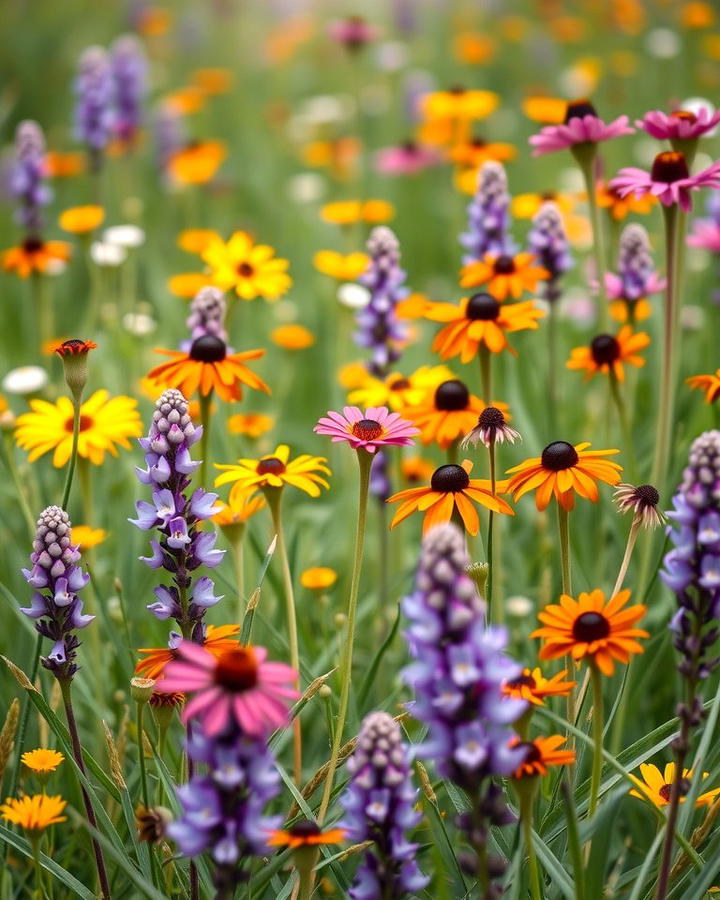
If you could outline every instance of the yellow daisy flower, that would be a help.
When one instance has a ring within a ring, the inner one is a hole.
[[[66,801],[59,796],[48,796],[44,794],[30,796],[25,796],[21,798],[8,798],[4,804],[0,805],[0,814],[2,818],[29,831],[40,831],[55,823],[66,821],[66,817],[60,815],[66,805]]]
[[[333,586],[337,579],[337,573],[332,569],[328,567],[313,567],[302,571],[300,578],[302,586],[310,590],[325,590]]]
[[[103,464],[106,452],[117,457],[117,445],[131,450],[129,439],[142,435],[142,424],[135,399],[125,396],[111,398],[107,390],[102,389],[97,391],[81,406],[78,454],[96,465]],[[49,451],[54,451],[53,466],[63,468],[70,456],[72,444],[73,420],[73,408],[69,397],[59,397],[55,404],[38,398],[30,401],[31,411],[18,417],[15,437],[18,445],[29,452],[29,462],[34,461]]]
[[[452,379],[454,376],[447,366],[423,366],[407,377],[399,373],[391,373],[384,379],[376,378],[365,370],[365,381],[348,395],[348,403],[365,408],[370,407],[388,406],[394,411],[419,405],[429,391],[433,390],[445,381]]]
[[[65,759],[63,754],[55,750],[43,748],[39,748],[34,750],[23,753],[21,757],[22,762],[31,770],[37,773],[44,774],[54,772],[57,768]]]
[[[318,272],[340,281],[353,281],[366,270],[370,259],[365,253],[359,252],[344,254],[331,250],[320,250],[313,256],[313,265]]]
[[[281,488],[286,484],[293,485],[313,497],[320,496],[320,486],[328,488],[328,482],[321,476],[331,474],[324,457],[316,457],[305,454],[289,461],[290,449],[288,445],[279,445],[272,454],[256,459],[239,459],[236,465],[214,465],[224,472],[215,479],[215,487],[234,482],[231,497],[235,491],[245,492],[249,489],[268,488]]]
[[[631,796],[650,801],[660,808],[669,804],[672,787],[675,777],[676,766],[674,762],[666,764],[662,772],[658,766],[650,764],[640,764],[640,771],[642,780],[633,776],[633,781],[638,785],[638,790],[633,789],[629,792]],[[711,804],[720,793],[720,787],[699,795],[695,802],[696,807],[707,806]],[[680,803],[685,801],[684,795],[689,788],[689,783],[693,775],[693,769],[683,769],[683,781],[681,785],[681,792]],[[704,772],[702,777],[703,781],[708,778],[708,773]]]
[[[227,243],[219,239],[211,241],[205,248],[202,254],[202,259],[210,268],[213,283],[224,290],[234,289],[238,296],[247,301],[260,297],[270,301],[275,300],[287,292],[293,282],[287,272],[288,261],[274,256],[274,249],[267,245],[254,243],[250,235],[245,232],[239,231],[233,234]]]
[[[101,528],[95,528],[85,525],[76,525],[72,527],[72,539],[73,543],[79,546],[81,550],[88,550],[100,544],[106,540],[108,535],[107,531]]]

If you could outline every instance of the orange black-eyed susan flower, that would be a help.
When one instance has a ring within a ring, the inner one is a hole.
[[[429,482],[435,470],[435,466],[430,460],[417,456],[403,458],[401,465],[401,472],[404,480],[411,484],[415,484],[423,482]]]
[[[522,741],[515,739],[510,743],[511,747],[517,749],[521,748],[526,750],[526,756],[524,761],[513,774],[513,778],[518,779],[541,775],[547,775],[549,767],[574,764],[575,758],[575,752],[571,750],[563,750],[559,749],[566,740],[564,735],[552,735],[546,738],[540,736],[531,741]]]
[[[223,290],[234,290],[237,295],[246,301],[261,297],[270,301],[276,300],[290,288],[292,281],[287,272],[288,263],[286,259],[275,257],[273,248],[264,244],[255,244],[251,236],[244,231],[236,231],[226,243],[220,239],[211,240],[202,252],[202,258],[209,267],[213,283]]]
[[[203,396],[208,396],[214,391],[225,401],[233,401],[242,399],[242,385],[269,393],[269,387],[245,365],[245,361],[261,358],[265,351],[261,349],[251,350],[238,353],[228,353],[227,345],[217,336],[206,334],[195,339],[187,352],[159,349],[155,351],[171,358],[170,362],[160,364],[151,370],[147,377],[163,388],[168,387],[176,388],[189,398],[197,391]]]
[[[494,353],[499,353],[506,349],[514,353],[507,340],[506,333],[538,328],[538,320],[545,316],[545,312],[533,301],[522,301],[518,303],[504,304],[488,293],[477,293],[469,297],[463,298],[459,304],[434,303],[425,312],[425,317],[432,321],[447,323],[433,339],[432,350],[439,353],[442,359],[447,359],[459,355],[462,362],[466,363],[475,358],[481,345]]]
[[[105,212],[102,206],[94,205],[86,205],[68,208],[61,213],[59,217],[59,224],[61,229],[72,234],[83,235],[89,234],[101,225],[105,218]]]
[[[518,677],[507,682],[503,686],[503,693],[507,696],[524,700],[534,705],[542,706],[546,697],[553,696],[567,696],[576,685],[576,681],[564,681],[568,673],[566,669],[548,678],[544,677],[540,668],[536,667],[532,670],[526,667]]]
[[[307,820],[300,820],[286,830],[273,830],[267,842],[270,846],[287,847],[294,849],[302,847],[339,844],[345,839],[345,830],[341,828],[334,828],[324,831],[314,822]]]
[[[205,140],[191,143],[171,156],[167,165],[170,178],[179,185],[195,185],[207,183],[213,178],[227,155],[227,147],[223,142],[214,140]]]
[[[651,194],[637,196],[630,194],[624,197],[620,196],[616,189],[609,186],[603,182],[599,182],[596,188],[596,198],[598,206],[607,210],[614,221],[623,221],[630,214],[645,215],[652,211],[657,202],[657,198]]]
[[[270,338],[273,343],[282,348],[288,350],[300,350],[310,348],[315,342],[315,335],[306,327],[296,323],[289,323],[284,325],[279,326],[271,331]]]
[[[469,263],[462,268],[460,282],[461,286],[470,288],[483,287],[496,299],[503,301],[510,297],[517,299],[526,291],[535,291],[539,282],[549,277],[548,271],[535,263],[536,257],[530,253],[519,253],[513,256],[508,254],[487,254],[484,259]]]
[[[473,137],[469,141],[453,146],[449,152],[450,160],[460,166],[478,170],[488,161],[505,162],[514,159],[517,155],[517,149],[514,144],[489,142],[480,137]]]
[[[236,526],[243,525],[254,515],[266,506],[265,498],[261,495],[247,492],[236,492],[231,494],[227,504],[220,502],[221,509],[211,517],[211,521],[223,529],[232,529]]]
[[[176,651],[170,647],[161,648],[140,648],[137,652],[145,655],[136,665],[135,671],[138,675],[158,682],[163,676],[165,667],[170,661],[178,658]],[[226,625],[218,626],[208,625],[203,647],[215,656],[220,656],[225,652],[237,648],[240,635],[240,625]]]
[[[135,399],[125,396],[111,398],[107,390],[98,390],[83,403],[80,410],[78,449],[78,455],[96,465],[103,464],[106,452],[117,457],[117,447],[131,448],[129,438],[138,437],[142,434],[142,424]],[[18,445],[29,452],[29,459],[32,463],[46,452],[53,451],[53,465],[58,468],[64,467],[71,454],[73,432],[73,406],[69,397],[61,397],[54,403],[39,399],[30,400],[31,411],[18,417],[15,438]]]
[[[407,489],[399,492],[388,499],[388,503],[401,502],[400,506],[391,523],[391,529],[416,511],[424,513],[423,534],[437,525],[449,522],[456,513],[469,534],[476,535],[479,530],[479,520],[474,502],[497,513],[515,515],[507,503],[491,492],[490,481],[481,479],[471,479],[472,463],[465,459],[462,465],[444,465],[435,470],[428,486]]]
[[[636,627],[637,622],[645,615],[646,607],[641,604],[625,607],[630,595],[630,590],[621,590],[608,601],[601,590],[597,589],[590,592],[581,592],[577,600],[566,594],[561,595],[559,604],[549,604],[537,615],[543,625],[529,636],[542,638],[544,642],[539,654],[541,660],[553,659],[570,654],[575,661],[586,658],[597,666],[605,675],[612,675],[614,670],[614,660],[627,664],[632,654],[643,653],[644,649],[637,639],[650,637],[647,632]]]
[[[631,325],[626,325],[620,329],[617,335],[603,334],[595,336],[588,346],[577,347],[572,349],[570,358],[565,365],[568,369],[585,371],[587,380],[599,373],[610,374],[620,382],[625,380],[624,363],[637,368],[644,365],[645,361],[639,352],[650,344],[650,336],[644,332],[634,332]]]
[[[38,237],[29,237],[21,244],[4,251],[2,255],[2,266],[7,271],[14,272],[21,278],[25,279],[34,273],[49,273],[69,260],[71,252],[71,245],[62,241],[44,241]]]
[[[720,368],[714,374],[702,375],[697,375],[686,379],[686,383],[692,388],[702,390],[705,394],[705,399],[706,403],[711,404],[720,396]]]
[[[406,407],[401,410],[401,415],[414,423],[419,430],[420,441],[424,444],[437,443],[441,449],[447,449],[452,443],[466,435],[474,426],[485,405],[481,399],[470,393],[465,383],[453,378],[440,383],[434,390],[428,392],[419,404]]]
[[[522,103],[522,109],[524,114],[533,121],[545,124],[560,124],[564,122],[567,109],[567,100],[546,96],[529,96],[524,99]]]
[[[24,752],[21,757],[22,762],[27,768],[36,773],[43,775],[49,774],[55,771],[65,758],[63,754],[56,750],[44,748],[39,748],[34,750]]]
[[[663,807],[669,804],[676,773],[676,763],[671,762],[666,764],[663,770],[654,765],[645,763],[640,765],[641,778],[631,776],[638,789],[629,790],[630,795],[645,800],[649,800],[658,807]],[[720,786],[699,795],[695,802],[695,807],[710,806],[720,793]],[[693,770],[684,768],[680,785],[680,803],[685,803],[685,796],[688,792],[693,774]],[[703,771],[703,783],[708,777],[708,773]]]
[[[574,446],[564,441],[555,441],[545,447],[540,457],[529,459],[506,471],[511,477],[506,485],[515,502],[526,493],[535,489],[537,509],[542,511],[547,507],[553,495],[566,511],[574,508],[575,493],[596,503],[599,498],[597,481],[615,485],[619,483],[622,468],[619,464],[604,458],[620,452],[616,449],[600,450],[588,450],[590,443],[584,442]]]
[[[372,375],[364,367],[358,372],[359,382],[356,388],[348,396],[348,401],[353,404],[365,407],[387,406],[395,411],[420,404],[428,392],[433,390],[441,383],[453,377],[451,371],[444,365],[438,366],[423,366],[411,374],[406,376],[396,372],[391,373],[384,378],[379,378]]]
[[[30,796],[26,795],[20,798],[8,798],[0,807],[0,816],[7,821],[17,825],[30,832],[39,832],[56,823],[66,821],[66,817],[61,815],[66,805],[66,801],[59,796],[49,796],[44,794]]]
[[[500,99],[498,94],[490,91],[466,89],[460,86],[455,86],[448,89],[428,93],[421,100],[421,112],[426,118],[455,119],[471,121],[484,118],[491,114],[497,107]]]
[[[329,484],[323,476],[331,474],[325,458],[303,454],[290,461],[290,449],[288,445],[278,445],[273,453],[256,459],[239,459],[237,464],[214,466],[223,473],[216,478],[215,485],[220,486],[230,483],[234,485],[233,490],[249,491],[265,488],[281,488],[286,484],[298,488],[313,497],[319,496],[321,487],[328,488]]]

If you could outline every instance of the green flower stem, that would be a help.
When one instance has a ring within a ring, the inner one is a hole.
[[[328,809],[348,709],[352,670],[353,646],[361,570],[362,566],[370,472],[373,460],[373,456],[363,449],[358,449],[357,454],[359,466],[359,498],[353,567],[347,611],[347,631],[340,668],[341,692],[337,722],[334,730],[332,748],[318,818],[318,824],[322,824]]]
[[[569,535],[569,512],[558,501],[557,505],[561,560],[561,578],[563,594],[572,595]],[[567,698],[567,718],[568,722],[574,723],[576,714],[576,700],[574,691],[569,691]],[[568,654],[564,660],[566,669],[571,676],[574,671],[574,663],[572,657]],[[568,742],[572,748],[574,739],[568,734]]]
[[[502,624],[504,617],[504,611],[502,603],[496,608],[494,600],[494,586],[496,582],[494,575],[495,564],[493,552],[494,520],[494,511],[489,509],[488,520],[487,554],[488,568],[487,593],[487,620],[491,622],[491,613],[495,611],[497,622]],[[495,443],[492,439],[488,446],[489,467],[492,496],[496,496],[496,472]]]
[[[79,437],[80,415],[82,400],[82,396],[73,397],[73,431],[71,451],[67,470],[65,483],[61,505],[61,508],[66,511],[69,500],[76,465]]]
[[[480,365],[483,400],[486,405],[492,404],[492,381],[491,358],[491,353],[484,343],[479,346],[478,357]]]
[[[237,619],[238,623],[241,623],[245,614],[245,589],[244,566],[244,538],[246,527],[245,523],[238,523],[237,528],[237,534],[233,536],[231,544],[232,548],[237,589],[238,596]]]
[[[34,519],[21,481],[16,462],[14,452],[14,445],[11,431],[6,431],[3,437],[5,455],[5,461],[15,489],[18,502],[26,524],[31,543],[35,536],[36,524]]]
[[[515,785],[520,801],[520,814],[523,836],[528,859],[532,900],[543,900],[543,894],[541,888],[538,864],[533,841],[533,807],[538,785],[538,776],[530,776],[517,781]]]
[[[617,410],[620,423],[624,450],[627,456],[628,462],[628,471],[631,483],[635,483],[637,478],[637,468],[632,437],[625,404],[622,395],[617,377],[611,367],[609,375],[609,379],[611,394],[612,398]]]
[[[32,276],[32,289],[34,298],[37,320],[39,324],[39,330],[40,340],[42,344],[51,341],[54,335],[54,318],[50,295],[50,288],[49,279],[44,275],[40,273],[34,272]]]
[[[137,715],[137,737],[139,769],[142,801],[146,811],[150,810],[149,794],[147,784],[147,779],[146,764],[144,746],[144,729],[143,724],[145,701],[136,703]],[[161,884],[157,870],[157,863],[152,845],[149,845],[149,852],[153,884],[157,886]]]
[[[590,666],[593,698],[592,730],[594,745],[591,778],[591,786],[588,813],[589,818],[593,816],[597,807],[602,769],[603,757],[603,727],[604,723],[602,685],[602,675],[597,665],[591,661]]]
[[[71,680],[67,678],[59,678],[58,681],[62,696],[75,762],[82,773],[86,775],[86,770],[71,698]],[[108,900],[111,896],[102,848],[97,840],[93,837],[92,842],[100,886],[101,895],[104,900]],[[81,782],[80,787],[87,818],[89,825],[95,830],[99,829],[91,800]]]
[[[578,145],[573,149],[573,153],[582,173],[586,189],[593,239],[593,251],[598,285],[599,321],[603,329],[608,320],[608,306],[605,282],[606,264],[604,241],[604,232],[596,196],[595,173],[596,147],[592,145]]]
[[[277,547],[282,569],[286,608],[286,612],[290,653],[290,664],[297,673],[296,687],[299,687],[300,671],[300,663],[294,591],[281,518],[281,510],[282,488],[267,487],[263,490],[272,516],[273,524],[277,538]],[[294,770],[294,779],[296,784],[300,784],[302,776],[302,739],[300,719],[297,715],[293,720]]]
[[[448,445],[446,453],[447,453],[447,463],[451,465],[458,465],[458,451],[459,441],[460,440],[456,439]]]
[[[43,875],[39,857],[41,838],[41,832],[37,832],[29,831],[29,842],[32,850],[33,866],[35,874],[36,886],[35,896],[42,900],[45,896],[45,892]]]
[[[547,323],[548,347],[548,417],[549,433],[553,435],[557,433],[557,414],[558,398],[557,375],[557,301],[549,303]]]
[[[199,399],[200,419],[203,430],[200,442],[200,450],[201,462],[199,484],[204,489],[206,485],[210,428],[210,421],[211,419],[210,410],[213,392],[211,391],[208,395],[199,394]]]
[[[578,825],[574,798],[567,778],[563,777],[560,785],[565,807],[565,814],[567,826],[567,835],[568,847],[572,861],[575,890],[575,900],[585,900],[584,883],[584,865],[580,843]]]

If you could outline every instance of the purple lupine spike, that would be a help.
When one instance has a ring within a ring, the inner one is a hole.
[[[137,37],[128,34],[118,37],[111,47],[110,55],[112,76],[114,84],[115,110],[114,131],[116,137],[126,145],[131,146],[136,142],[142,119],[142,102],[147,90],[147,61],[143,47]]]
[[[357,314],[358,331],[353,335],[358,345],[372,350],[371,360],[367,363],[368,371],[381,378],[387,374],[389,366],[400,358],[400,352],[397,346],[406,336],[404,324],[397,318],[395,310],[397,303],[409,293],[404,285],[406,274],[400,267],[400,254],[399,243],[393,231],[385,226],[377,226],[371,233],[367,242],[367,248],[370,258],[367,270],[358,280],[370,290],[370,300],[367,306]]]
[[[648,233],[643,226],[633,223],[624,228],[620,238],[617,273],[606,273],[606,282],[608,296],[612,299],[621,299],[631,305],[641,299],[664,290],[665,282],[656,271],[653,261]]]
[[[554,202],[544,202],[534,217],[528,236],[528,245],[530,250],[537,258],[538,264],[549,272],[550,276],[544,283],[544,298],[552,304],[560,298],[561,292],[559,283],[562,275],[570,269],[573,264],[568,241],[560,210]]]
[[[188,756],[196,766],[202,763],[205,773],[196,775],[176,791],[183,811],[180,817],[168,826],[167,834],[176,841],[182,854],[191,857],[208,851],[214,862],[214,879],[218,897],[233,897],[236,887],[249,876],[244,869],[253,856],[269,853],[267,842],[270,832],[279,826],[279,817],[270,817],[263,815],[268,802],[279,793],[279,779],[274,758],[264,739],[248,738],[233,725],[218,737],[209,738],[198,728],[194,729],[187,745]]]
[[[35,628],[43,636],[53,641],[52,651],[42,659],[42,664],[61,680],[71,680],[78,667],[75,662],[77,649],[80,643],[74,631],[86,627],[95,617],[83,614],[78,592],[88,584],[90,578],[79,566],[81,556],[78,547],[72,543],[71,524],[67,513],[58,506],[50,506],[43,511],[37,521],[37,528],[30,558],[31,568],[21,570],[27,581],[34,589],[30,607],[21,608],[21,612],[36,620]]]
[[[111,140],[115,121],[114,104],[114,86],[110,59],[106,50],[99,46],[90,46],[82,53],[79,63],[78,73],[75,83],[76,104],[75,109],[75,132],[77,139],[87,146],[92,166],[96,170],[101,163],[103,150]]]
[[[187,135],[183,117],[168,103],[161,103],[155,110],[152,122],[156,165],[160,172],[167,178],[169,161],[187,142]]]
[[[43,225],[42,207],[46,206],[52,199],[52,190],[47,186],[45,167],[45,154],[46,148],[44,135],[40,126],[32,120],[25,120],[18,125],[15,135],[15,157],[10,172],[8,185],[10,193],[17,202],[18,206],[15,216],[16,220],[27,232],[29,237],[38,237]]]
[[[486,254],[513,255],[517,248],[509,233],[510,221],[509,211],[510,199],[504,167],[496,161],[487,161],[480,170],[476,194],[468,207],[468,230],[460,235],[460,243],[468,252],[462,257],[465,265],[483,259]]]
[[[363,722],[354,752],[347,765],[351,778],[341,801],[345,811],[343,822],[347,838],[355,843],[371,840],[373,845],[365,854],[348,894],[353,900],[370,900],[377,897],[402,898],[422,889],[430,881],[420,870],[415,860],[418,845],[407,840],[407,832],[417,825],[421,817],[414,809],[417,791],[413,788],[407,749],[403,743],[400,729],[396,721],[385,712],[375,712],[368,715]]]
[[[220,338],[223,342],[227,343],[227,333],[224,327],[227,305],[223,292],[216,287],[208,286],[201,289],[192,300],[190,307],[190,314],[186,320],[186,325],[191,333],[191,341],[206,334],[210,334]]]
[[[189,450],[201,436],[202,427],[195,428],[188,412],[188,403],[177,389],[168,389],[158,399],[148,436],[138,441],[145,452],[146,469],[137,469],[139,482],[152,487],[152,502],[137,501],[137,518],[128,520],[144,531],[157,530],[159,538],[150,542],[152,555],[139,558],[153,569],[164,569],[171,574],[173,583],[155,588],[156,601],[147,607],[160,620],[175,619],[184,635],[201,643],[204,639],[203,617],[207,609],[222,598],[214,596],[214,583],[206,576],[201,576],[194,581],[192,573],[201,566],[215,567],[221,560],[225,552],[215,549],[216,534],[198,531],[198,523],[217,513],[216,495],[198,488],[190,494],[190,476],[200,463],[192,461]]]
[[[511,701],[502,694],[503,683],[519,676],[522,669],[504,654],[508,636],[504,628],[485,625],[485,605],[466,571],[468,560],[462,533],[449,523],[432,529],[423,542],[414,592],[403,601],[403,610],[410,623],[406,635],[413,662],[402,675],[416,696],[411,708],[412,715],[427,726],[427,738],[415,753],[433,762],[439,774],[462,786],[470,799],[472,810],[460,818],[460,825],[472,847],[486,843],[488,826],[507,824],[512,818],[499,786],[493,784],[492,776],[509,776],[523,760],[523,750],[509,748],[513,733],[509,727],[528,708],[524,701]],[[502,870],[501,860],[492,866],[492,877],[498,877]]]

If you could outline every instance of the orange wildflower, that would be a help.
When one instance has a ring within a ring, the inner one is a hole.
[[[540,281],[549,277],[549,273],[542,267],[534,264],[535,256],[529,253],[519,253],[514,256],[487,254],[484,259],[469,263],[462,268],[460,286],[473,288],[485,286],[488,292],[502,302],[510,296],[517,300],[526,291],[534,291]]]
[[[204,184],[212,179],[227,155],[227,149],[224,142],[208,140],[193,143],[172,155],[168,162],[168,171],[171,177],[176,183],[184,185],[193,184]]]
[[[71,249],[70,244],[60,241],[45,241],[36,237],[28,237],[22,244],[4,251],[2,255],[2,266],[7,271],[13,271],[21,278],[26,279],[33,273],[44,273],[51,272],[55,266],[66,262],[70,259]]]
[[[567,670],[563,670],[547,679],[543,676],[541,668],[537,667],[531,671],[529,668],[524,668],[521,675],[503,685],[503,694],[518,699],[522,699],[534,705],[543,706],[545,697],[552,696],[567,696],[576,685],[576,682],[563,680],[567,674]]]
[[[720,394],[720,368],[714,374],[702,375],[697,375],[686,379],[686,383],[692,388],[704,391],[706,403],[710,404],[714,402]]]
[[[570,358],[565,365],[570,370],[585,370],[587,381],[600,372],[610,374],[620,382],[624,382],[625,376],[623,364],[628,364],[637,368],[642,367],[646,362],[637,352],[650,345],[650,336],[644,332],[633,333],[632,325],[625,325],[616,336],[605,334],[597,335],[589,345],[572,349]]]
[[[60,228],[70,233],[81,235],[87,234],[93,231],[101,225],[105,218],[105,211],[101,206],[93,205],[87,205],[68,208],[60,214],[59,221]]]
[[[564,735],[553,735],[546,738],[538,737],[531,741],[522,741],[516,738],[511,741],[510,747],[515,749],[522,748],[526,749],[527,753],[524,761],[513,774],[512,778],[519,779],[548,774],[548,767],[553,766],[570,765],[575,762],[575,752],[571,750],[561,750],[557,749],[567,740]]]
[[[140,676],[158,681],[162,679],[167,663],[177,658],[175,649],[167,648],[139,648],[137,652],[146,656],[136,664],[135,671]],[[226,625],[218,626],[208,625],[203,648],[218,658],[224,653],[235,649],[240,636],[240,625]]]

